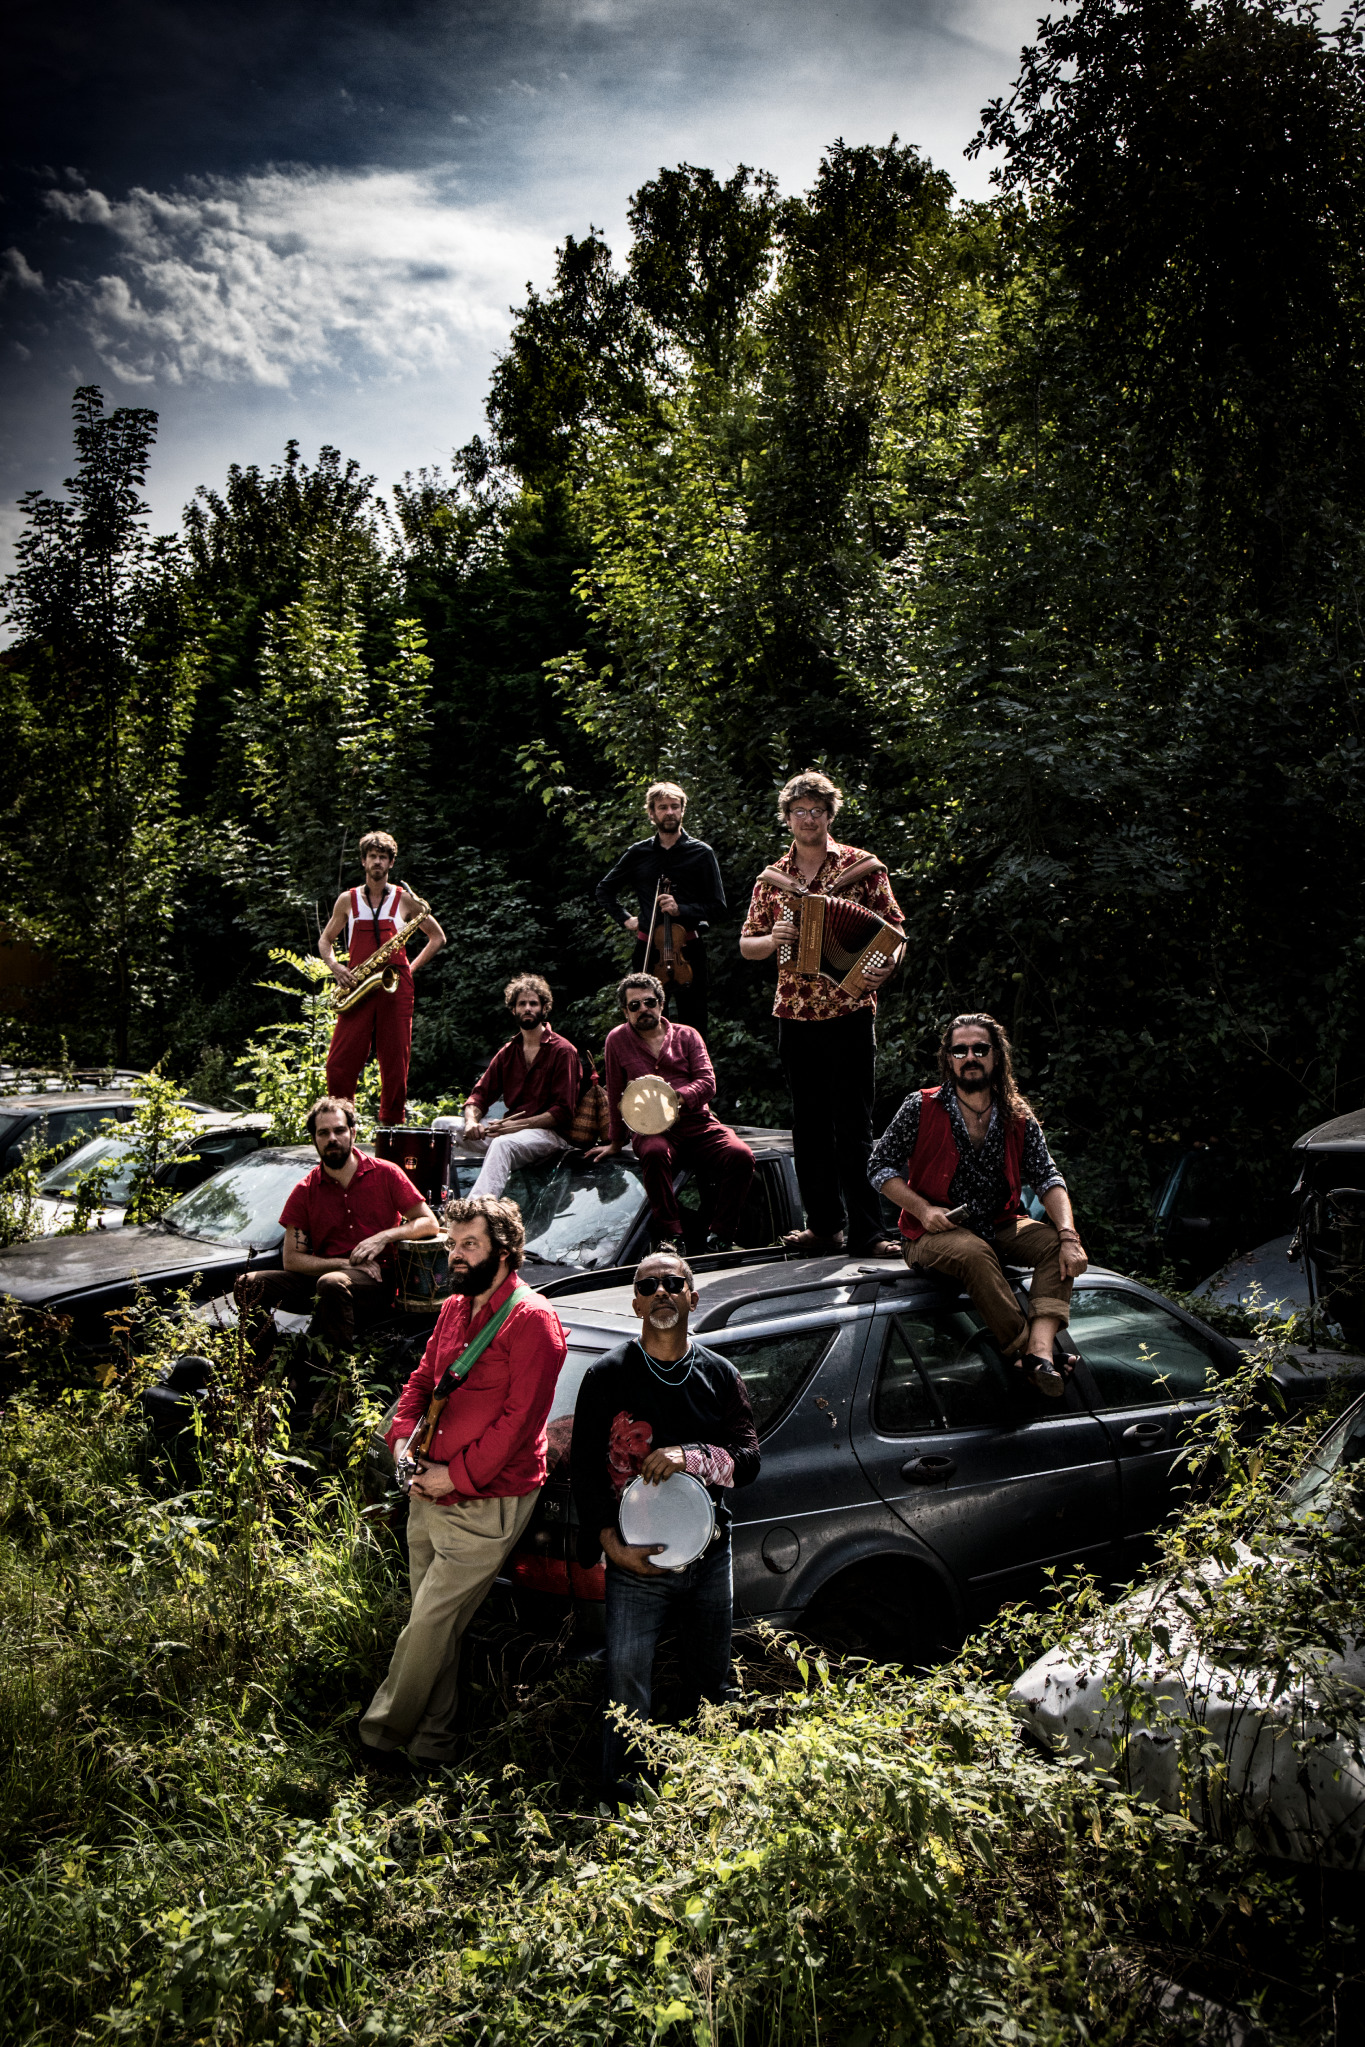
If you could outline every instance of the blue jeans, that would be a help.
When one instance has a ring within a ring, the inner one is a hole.
[[[679,1572],[659,1571],[646,1578],[608,1564],[606,1570],[606,1705],[624,1705],[646,1720],[650,1713],[654,1656],[658,1642],[669,1619],[679,1619],[688,1689],[684,1718],[691,1716],[702,1698],[718,1704],[729,1694],[732,1623],[731,1549],[727,1533],[700,1558]],[[608,1718],[604,1727],[602,1778],[606,1798],[630,1797],[645,1773],[640,1752]]]

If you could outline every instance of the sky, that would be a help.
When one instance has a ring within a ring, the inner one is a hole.
[[[221,487],[229,462],[270,464],[296,436],[306,460],[330,442],[389,486],[408,471],[439,463],[481,427],[488,376],[528,286],[546,287],[562,237],[596,225],[623,254],[630,193],[663,166],[687,161],[726,176],[740,162],[775,173],[784,192],[805,190],[830,142],[912,141],[970,196],[985,196],[989,165],[962,157],[986,100],[1007,91],[1041,8],[1034,0],[546,0],[16,0],[7,28],[0,114],[0,554],[6,561],[21,522],[15,501],[23,489],[57,490],[71,466],[69,400],[77,385],[99,383],[108,402],[157,410],[160,429],[147,492],[157,530],[171,530],[198,484]]]

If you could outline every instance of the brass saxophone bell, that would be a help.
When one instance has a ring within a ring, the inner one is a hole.
[[[382,975],[380,984],[383,992],[387,994],[393,994],[397,989],[399,977],[396,969],[390,967],[385,969]]]

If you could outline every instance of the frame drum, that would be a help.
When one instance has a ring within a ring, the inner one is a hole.
[[[453,1136],[451,1131],[417,1126],[378,1126],[375,1134],[374,1155],[399,1166],[432,1207],[438,1207],[447,1197]]]
[[[640,1134],[663,1134],[678,1120],[681,1108],[679,1097],[672,1085],[657,1075],[642,1075],[629,1083],[622,1092],[619,1106],[622,1119],[631,1130]]]
[[[656,1486],[636,1477],[621,1495],[619,1523],[623,1541],[632,1546],[663,1542],[668,1547],[648,1561],[658,1570],[680,1570],[703,1554],[715,1535],[715,1506],[706,1488],[698,1479],[684,1472],[676,1472]]]
[[[394,1247],[397,1276],[396,1305],[403,1314],[431,1316],[437,1314],[451,1291],[447,1242],[443,1235],[436,1238],[416,1241],[400,1240]]]

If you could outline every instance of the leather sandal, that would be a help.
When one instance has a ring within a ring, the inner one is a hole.
[[[845,1235],[843,1231],[836,1232],[833,1236],[822,1236],[806,1228],[786,1233],[780,1240],[783,1249],[789,1253],[808,1257],[827,1256],[842,1252],[845,1248]]]
[[[1037,1354],[1028,1353],[1019,1362],[1019,1367],[1026,1378],[1040,1394],[1052,1398],[1062,1397],[1065,1386],[1065,1380],[1051,1359]]]

